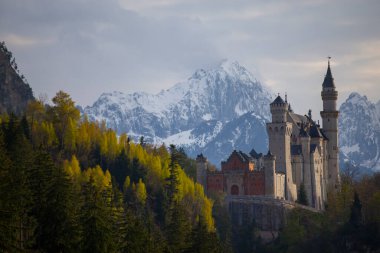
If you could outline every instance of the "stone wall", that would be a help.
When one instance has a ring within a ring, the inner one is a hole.
[[[286,221],[285,219],[289,211],[294,208],[299,207],[314,212],[318,212],[316,209],[297,204],[289,201],[262,196],[228,196],[225,200],[228,207],[232,223],[236,225],[250,224],[254,219],[258,228],[263,231],[279,231],[284,225]]]
[[[265,176],[264,171],[252,171],[254,172],[250,172],[245,175],[245,180],[244,184],[245,188],[244,190],[245,195],[265,195]]]

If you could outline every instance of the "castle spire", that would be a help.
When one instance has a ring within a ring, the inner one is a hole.
[[[332,76],[330,65],[330,61],[331,57],[329,55],[328,57],[328,66],[327,70],[322,86],[324,88],[335,88],[334,79]]]

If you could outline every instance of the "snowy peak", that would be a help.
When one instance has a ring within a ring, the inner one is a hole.
[[[218,78],[223,79],[227,78],[231,80],[240,80],[248,84],[254,84],[259,83],[248,70],[236,61],[232,61],[227,59],[224,59],[217,65],[209,69],[199,69],[188,79],[189,81],[194,80],[200,80],[205,78],[212,79]]]
[[[242,80],[248,81],[252,81],[252,83],[256,83],[257,81],[246,68],[242,66],[236,61],[223,60],[220,64],[219,67],[222,71],[224,71],[227,75],[237,77]]]
[[[375,170],[380,170],[380,114],[379,105],[372,102],[365,96],[363,96],[356,92],[352,92],[340,108],[339,127],[340,130],[339,135],[340,149],[343,153],[343,157],[347,157],[350,162],[358,166]]]
[[[345,103],[347,104],[351,104],[354,106],[359,107],[357,106],[365,107],[369,107],[373,106],[373,103],[370,101],[368,99],[365,95],[363,96],[356,92],[352,92],[346,100]]]
[[[143,135],[147,141],[156,142],[172,142],[178,145],[190,145],[194,152],[202,152],[207,148],[211,154],[214,145],[224,148],[223,142],[238,142],[239,138],[223,137],[219,133],[227,133],[226,127],[236,126],[231,123],[246,114],[254,115],[255,121],[252,126],[247,125],[247,129],[255,129],[256,132],[265,133],[265,122],[270,119],[269,105],[272,99],[270,91],[252,76],[250,72],[236,61],[224,60],[217,65],[207,69],[198,69],[186,80],[156,94],[151,94],[140,92],[126,94],[116,91],[102,94],[94,104],[84,109],[90,120],[105,121],[108,127],[115,129],[119,133],[126,132],[132,137],[138,138]],[[215,161],[225,158],[223,152],[230,152],[230,149],[220,149],[220,156],[214,156]],[[260,134],[261,143],[267,143],[267,134]],[[237,131],[236,136],[242,133],[244,131]],[[247,142],[239,141],[247,146]]]
[[[116,91],[109,93],[103,93],[91,107],[86,107],[84,112],[88,114],[90,119],[97,120],[105,120],[108,126],[120,131],[131,131],[137,134],[146,135],[148,132],[141,132],[141,124],[135,121],[147,120],[152,125],[160,125],[160,138],[166,138],[171,135],[194,128],[204,120],[217,120],[223,122],[227,122],[252,110],[261,117],[269,119],[269,109],[268,105],[271,99],[270,91],[249,74],[248,70],[235,61],[224,60],[218,65],[209,69],[199,69],[186,81],[178,83],[171,88],[163,91],[155,95],[141,92],[130,94],[126,94]],[[149,134],[156,135],[155,127],[150,127]]]

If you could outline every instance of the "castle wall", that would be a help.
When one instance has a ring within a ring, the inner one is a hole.
[[[255,171],[253,172],[247,173],[245,176],[244,187],[245,185],[245,190],[244,194],[247,195],[265,195],[265,176],[264,171]]]
[[[224,174],[225,180],[226,191],[227,195],[244,195],[245,190],[244,183],[244,173],[242,172],[236,172],[234,173],[228,173]],[[234,191],[234,187],[235,188],[235,190],[237,186],[237,190],[238,194],[236,194],[236,190]]]
[[[309,205],[313,204],[314,195],[313,180],[314,177],[313,172],[311,166],[310,144],[311,140],[309,136],[305,137],[301,137],[301,141],[303,158],[303,173],[304,177],[303,178],[303,182],[305,189]]]
[[[292,168],[295,173],[294,173],[295,175],[294,180],[296,184],[297,188],[298,189],[303,181],[303,159],[301,155],[294,155],[296,156],[292,156]]]
[[[285,194],[285,183],[286,178],[285,174],[281,173],[275,173],[275,196],[273,197],[280,199],[285,199],[286,195]]]
[[[313,179],[312,177],[313,185],[313,204],[312,206],[319,210],[323,210],[324,208],[323,189],[322,185],[323,165],[323,160],[319,152],[315,152],[312,156],[312,165],[311,163],[313,174]]]
[[[276,188],[275,175],[275,157],[271,155],[267,156],[264,157],[264,162],[265,182],[265,195],[268,196],[275,197],[276,193],[275,186]]]
[[[223,192],[224,190],[224,177],[223,173],[214,172],[212,173],[208,173],[207,178],[207,191]]]
[[[292,123],[282,122],[280,123],[267,123],[267,130],[269,138],[269,148],[272,153],[276,156],[276,171],[284,172],[286,175],[285,190],[286,188],[285,195],[287,200],[294,201],[297,199],[297,191],[296,186],[293,179],[291,161],[291,152],[290,148],[292,128]]]

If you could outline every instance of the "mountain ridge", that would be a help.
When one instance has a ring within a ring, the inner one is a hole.
[[[142,135],[146,140],[157,144],[170,141],[186,147],[194,157],[196,151],[209,155],[212,162],[219,164],[221,160],[226,158],[222,154],[215,156],[210,152],[204,150],[208,143],[212,142],[229,122],[237,120],[248,113],[257,127],[252,127],[247,123],[243,128],[251,128],[261,132],[265,129],[265,122],[270,119],[269,104],[272,98],[269,88],[262,84],[245,68],[236,61],[223,60],[220,64],[208,69],[197,69],[187,80],[178,83],[166,90],[161,91],[155,95],[143,92],[137,92],[130,94],[126,94],[116,91],[102,94],[94,104],[84,109],[90,120],[105,121],[108,127],[115,129],[120,133],[126,132],[136,140]],[[265,132],[262,143],[267,143],[267,137]],[[229,145],[233,148],[241,148],[234,145]],[[184,142],[180,143],[181,137]]]
[[[348,163],[360,168],[364,171],[376,171],[380,170],[380,100],[376,103],[371,102],[365,95],[361,95],[357,92],[352,92],[340,107],[339,128],[340,129],[339,136],[340,151],[345,160],[341,162],[341,168],[347,165],[343,163]]]

